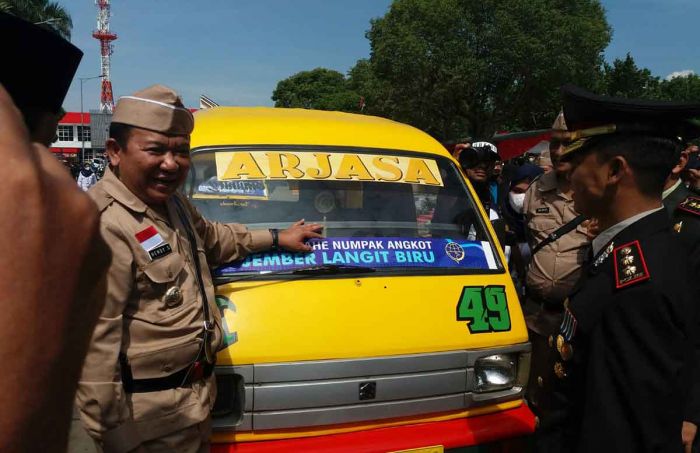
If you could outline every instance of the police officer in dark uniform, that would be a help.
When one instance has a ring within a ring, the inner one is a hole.
[[[601,233],[592,241],[592,254],[583,271],[581,279],[565,303],[565,316],[558,334],[549,338],[554,357],[551,371],[559,382],[558,391],[567,397],[567,406],[561,418],[561,451],[596,452],[610,451],[649,452],[682,451],[681,430],[684,420],[697,424],[700,414],[697,407],[696,382],[698,319],[698,271],[689,264],[689,251],[672,229],[672,225],[661,199],[664,182],[678,160],[682,148],[678,136],[689,138],[700,136],[700,129],[688,119],[700,115],[700,105],[639,102],[593,95],[573,86],[563,88],[565,117],[570,129],[567,146],[562,157],[572,162],[571,182],[575,207],[580,213],[599,219]]]

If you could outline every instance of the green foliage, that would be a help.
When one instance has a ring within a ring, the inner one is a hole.
[[[279,82],[271,97],[276,107],[301,108],[325,110],[352,111],[359,111],[360,95],[353,91],[348,80],[340,72],[323,68],[317,68],[310,71],[303,71]]]
[[[612,65],[604,64],[603,71],[603,86],[601,92],[608,95],[629,98],[696,102],[700,102],[700,76],[693,74],[685,76],[678,76],[667,80],[663,80],[651,74],[650,70],[638,67],[629,52],[625,59],[616,59]]]
[[[649,70],[645,68],[639,68],[630,54],[628,53],[625,59],[617,59],[613,61],[612,65],[605,63],[603,67],[603,74],[604,84],[601,94],[606,94],[612,96],[632,98],[656,98],[658,93],[660,81],[657,77],[653,76]]]
[[[364,99],[365,107],[361,113],[380,115],[413,125],[444,141],[466,136],[485,139],[501,129],[513,131],[548,128],[560,106],[560,85],[572,83],[602,94],[631,98],[700,101],[700,75],[662,80],[637,65],[630,54],[609,64],[603,61],[603,51],[610,41],[611,31],[599,0],[394,0],[386,16],[372,20],[366,35],[371,42],[370,58],[359,60],[346,77],[339,72],[320,68],[299,73],[279,83],[273,95],[276,106],[312,108],[358,112],[360,99]]]
[[[603,50],[610,40],[610,31],[599,0],[395,0],[386,16],[373,20],[367,35],[371,44],[370,64],[378,81],[377,105],[369,106],[371,111],[412,124],[442,139],[466,135],[486,138],[499,129],[531,129],[549,126],[559,106],[559,86],[569,81],[592,89],[599,84]]]
[[[6,12],[13,14],[30,22],[40,25],[57,33],[66,39],[70,39],[73,24],[70,14],[61,6],[57,3],[46,0],[0,0],[0,11]]]
[[[694,102],[700,102],[700,77],[696,74],[692,74],[687,76],[681,76],[673,78],[669,80],[663,80],[660,84],[656,98],[666,100],[672,100]]]

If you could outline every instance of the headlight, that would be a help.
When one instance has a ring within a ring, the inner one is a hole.
[[[517,359],[515,355],[505,354],[498,354],[480,358],[476,360],[474,368],[475,380],[474,391],[480,393],[508,389],[512,387],[516,384],[517,368]]]

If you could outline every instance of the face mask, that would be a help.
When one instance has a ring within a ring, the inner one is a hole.
[[[517,213],[522,214],[523,212],[523,208],[525,196],[525,193],[517,193],[509,192],[508,198],[510,205]]]

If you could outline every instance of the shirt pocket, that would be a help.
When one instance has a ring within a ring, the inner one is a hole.
[[[185,308],[192,297],[186,284],[187,276],[185,269],[185,260],[179,253],[172,253],[166,256],[150,262],[143,266],[137,280],[137,286],[140,298],[139,305],[139,313],[133,316],[150,321],[161,321]]]
[[[533,231],[534,235],[538,237],[538,236],[542,235],[546,236],[553,232],[560,226],[557,219],[553,216],[547,215],[534,215],[530,220],[527,225],[529,229]]]

